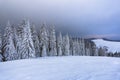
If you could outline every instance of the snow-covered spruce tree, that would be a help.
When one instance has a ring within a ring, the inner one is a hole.
[[[15,26],[12,25],[11,28],[12,28],[13,36],[13,40],[15,48],[16,48],[17,40],[16,42],[17,38],[16,40],[17,36],[17,31],[15,27]]]
[[[23,28],[20,24],[16,31],[17,36],[16,37],[16,50],[18,54],[18,59],[22,59],[23,50],[23,46],[25,45],[22,45],[23,41]]]
[[[60,32],[57,38],[57,54],[58,56],[62,56],[62,50],[63,46],[62,48],[63,44],[62,40],[62,36],[61,32]]]
[[[3,60],[3,57],[1,53],[0,55],[0,62],[4,61]]]
[[[49,56],[57,56],[56,43],[56,37],[55,30],[55,26],[51,26],[50,28],[49,35]]]
[[[76,43],[74,39],[73,44],[73,55],[76,55]]]
[[[18,52],[17,51],[17,44],[19,42],[18,38],[19,40],[18,36],[17,27],[13,26],[12,27],[13,37],[13,41],[15,48],[16,52],[17,52],[16,56],[16,59],[20,59],[19,56]]]
[[[2,50],[2,37],[0,33],[0,62],[3,61]]]
[[[86,54],[86,56],[90,56],[90,49],[89,48],[85,48]]]
[[[63,42],[64,48],[64,52],[63,52],[65,56],[69,56],[70,54],[70,45],[68,33],[65,37],[64,35],[64,44]]]
[[[73,55],[73,39],[70,35],[69,37],[70,47],[70,55]]]
[[[2,52],[2,36],[0,32],[0,55]]]
[[[40,49],[41,51],[40,55],[41,57],[49,55],[48,54],[48,36],[46,28],[46,24],[44,23],[43,23],[40,29],[39,37],[40,41],[39,39],[40,43]],[[44,53],[43,54],[43,52],[44,52]]]
[[[78,51],[77,48],[77,40],[78,39],[74,38],[73,47],[73,51],[74,49],[73,54],[75,57],[78,53],[76,52]]]
[[[75,51],[76,55],[80,55],[80,47],[78,38],[76,38],[76,43],[75,41],[76,49],[76,53]]]
[[[35,50],[36,56],[36,57],[40,57],[40,45],[38,35],[36,29],[35,30],[35,25],[32,25],[31,28],[32,38]]]
[[[13,40],[13,34],[11,26],[9,22],[9,20],[5,29],[4,37],[3,44],[3,55],[6,61],[18,59],[16,58],[17,56],[17,52],[16,52]]]
[[[103,56],[107,56],[108,47],[106,46],[104,46],[103,49],[104,53]]]
[[[84,55],[83,54],[83,45],[81,37],[79,41],[80,51],[80,56]]]
[[[99,56],[98,53],[98,48],[96,46],[95,51],[95,55],[93,56]]]
[[[98,50],[99,57],[100,56],[104,56],[105,52],[106,51],[102,48],[104,47],[100,47]]]
[[[81,54],[84,55],[85,55],[85,42],[83,38],[81,40]]]
[[[33,58],[36,57],[35,54],[35,49],[33,43],[31,31],[30,27],[30,23],[29,20],[23,20],[21,27],[22,31],[21,35],[22,39],[21,44],[22,42],[21,47],[20,51],[21,50],[20,52],[22,60],[23,59],[29,58]]]
[[[91,46],[92,48],[92,54],[93,52],[92,56],[98,56],[98,52],[95,44]]]
[[[42,52],[41,56],[44,57],[48,56],[47,55],[46,46],[44,44],[42,47]]]

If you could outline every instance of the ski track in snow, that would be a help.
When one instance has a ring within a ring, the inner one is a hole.
[[[44,58],[30,59],[21,60],[11,61],[0,63],[0,80],[120,80],[120,59],[118,58],[100,57],[95,57],[77,56],[71,56],[67,57],[48,57]]]

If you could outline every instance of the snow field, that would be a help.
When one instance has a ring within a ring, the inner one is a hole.
[[[43,58],[31,59],[27,59],[21,60],[11,61],[0,63],[0,80],[120,80],[120,59],[118,58],[100,57],[93,57],[75,56],[70,56],[68,57],[49,57]]]

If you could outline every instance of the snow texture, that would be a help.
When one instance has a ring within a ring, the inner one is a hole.
[[[108,41],[106,41],[102,39],[95,39],[97,40],[93,40],[93,43],[94,41],[97,46],[98,47],[102,47],[107,46],[108,48],[108,52],[120,52],[120,42]]]
[[[87,57],[81,56],[83,57],[77,56],[67,56],[65,57],[46,57],[34,59],[26,59],[22,60],[10,61],[2,63],[0,63],[0,80],[120,80],[120,60],[119,58],[101,57]]]

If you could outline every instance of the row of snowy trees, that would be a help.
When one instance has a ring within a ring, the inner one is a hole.
[[[36,31],[35,25],[31,24],[30,24],[29,20],[23,20],[21,24],[17,26],[15,26],[11,25],[9,21],[8,22],[5,29],[4,34],[4,36],[1,36],[0,34],[0,61],[5,61],[14,60],[23,59],[39,57],[52,56],[66,56],[73,55],[78,56],[76,55],[83,56],[105,56],[105,50],[104,48],[100,48],[98,49],[93,42],[86,40],[82,38],[73,38],[68,35],[68,34],[64,36],[60,33],[56,36],[55,26],[51,26],[49,27],[44,23],[43,23],[39,30],[40,31]]]

